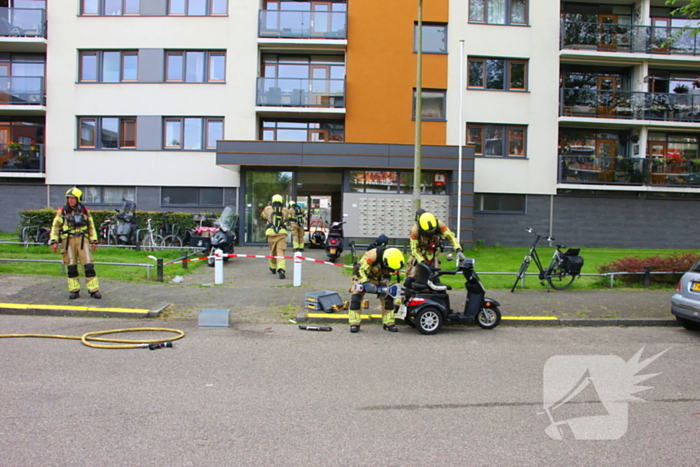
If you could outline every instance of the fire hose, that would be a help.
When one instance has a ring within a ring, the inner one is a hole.
[[[184,338],[185,334],[182,330],[163,328],[133,328],[131,329],[119,329],[103,331],[88,332],[80,336],[50,335],[52,334],[0,334],[0,338],[19,338],[23,337],[67,339],[72,340],[79,340],[85,345],[92,348],[109,349],[121,349],[148,348],[151,350],[155,350],[159,348],[173,347],[172,341]],[[96,337],[111,334],[130,332],[138,332],[143,331],[168,332],[176,334],[174,337],[146,340],[124,339],[120,339]],[[113,344],[96,344],[91,342],[104,342]]]

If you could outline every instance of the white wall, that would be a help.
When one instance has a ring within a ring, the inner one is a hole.
[[[512,26],[468,24],[468,2],[461,0],[450,1],[448,92],[448,145],[459,145],[459,128],[460,40],[465,40],[464,75],[463,81],[466,89],[466,75],[467,59],[471,56],[480,56],[528,59],[528,92],[464,90],[463,122],[527,125],[527,160],[477,157],[475,163],[475,191],[481,193],[553,194],[556,190],[558,117],[559,38],[559,1],[551,0],[529,1],[529,26]],[[466,142],[466,131],[462,130],[463,137]]]
[[[161,115],[166,116],[224,116],[224,140],[256,140],[255,95],[258,62],[257,31],[258,2],[230,0],[229,17],[79,17],[76,8],[68,8],[61,2],[49,2],[47,16],[50,29],[47,51],[47,74],[46,155],[48,184],[146,185],[155,186],[218,186],[239,187],[239,171],[216,166],[215,153],[178,151],[76,151],[77,115],[115,116]],[[136,49],[140,48],[187,49],[223,49],[227,50],[226,85],[152,83],[96,84],[78,83],[78,49]]]

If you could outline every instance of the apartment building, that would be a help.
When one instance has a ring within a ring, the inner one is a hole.
[[[0,12],[0,52],[6,64],[6,98],[0,108],[6,122],[0,125],[0,192],[6,207],[0,215],[0,231],[17,228],[17,210],[61,205],[66,188],[80,186],[91,209],[118,209],[123,198],[134,199],[141,210],[203,212],[234,205],[241,217],[239,237],[245,244],[264,241],[257,212],[275,192],[312,206],[323,199],[329,217],[308,218],[310,229],[331,220],[346,220],[346,236],[363,241],[382,233],[403,241],[412,222],[419,2],[351,0],[342,1],[144,0],[73,0],[73,4],[27,0],[7,0]],[[422,0],[421,196],[423,205],[448,222],[466,245],[482,239],[488,244],[523,245],[531,241],[524,229],[528,225],[575,246],[695,247],[690,230],[700,186],[698,143],[700,112],[700,64],[696,37],[686,34],[671,43],[667,40],[688,21],[671,16],[663,0],[580,2],[516,0]]]

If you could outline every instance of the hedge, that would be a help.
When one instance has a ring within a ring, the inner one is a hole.
[[[673,274],[652,274],[650,277],[651,282],[662,283],[674,283],[678,281],[678,275],[687,272],[698,259],[698,255],[689,253],[680,253],[666,257],[656,256],[644,258],[630,257],[603,264],[598,267],[598,273],[623,272],[646,272],[645,266],[649,266],[651,271],[668,272]],[[644,276],[639,274],[615,276],[624,283],[629,283],[642,282]]]
[[[165,226],[166,218],[170,224],[180,224],[180,234],[184,234],[187,229],[198,227],[200,222],[194,220],[195,214],[182,212],[167,212],[137,211],[136,216],[140,228],[146,228],[146,223],[149,216],[152,220],[152,226],[157,227]],[[42,209],[40,210],[28,210],[18,212],[21,218],[20,223],[19,230],[27,226],[32,226],[39,225],[49,227],[51,226],[56,213],[56,209]],[[90,209],[96,229],[100,226],[105,219],[113,217],[116,213],[114,210],[94,210]],[[196,216],[203,216],[207,219],[201,224],[207,226],[212,226],[214,220],[218,218],[220,214],[211,212],[209,213],[197,213]]]

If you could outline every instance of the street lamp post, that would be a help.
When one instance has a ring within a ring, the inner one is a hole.
[[[420,196],[421,192],[422,144],[422,138],[421,134],[422,126],[422,32],[422,8],[423,0],[418,0],[417,44],[417,75],[416,86],[415,109],[415,137],[414,160],[414,172],[413,203],[414,212],[421,208],[421,200]]]

